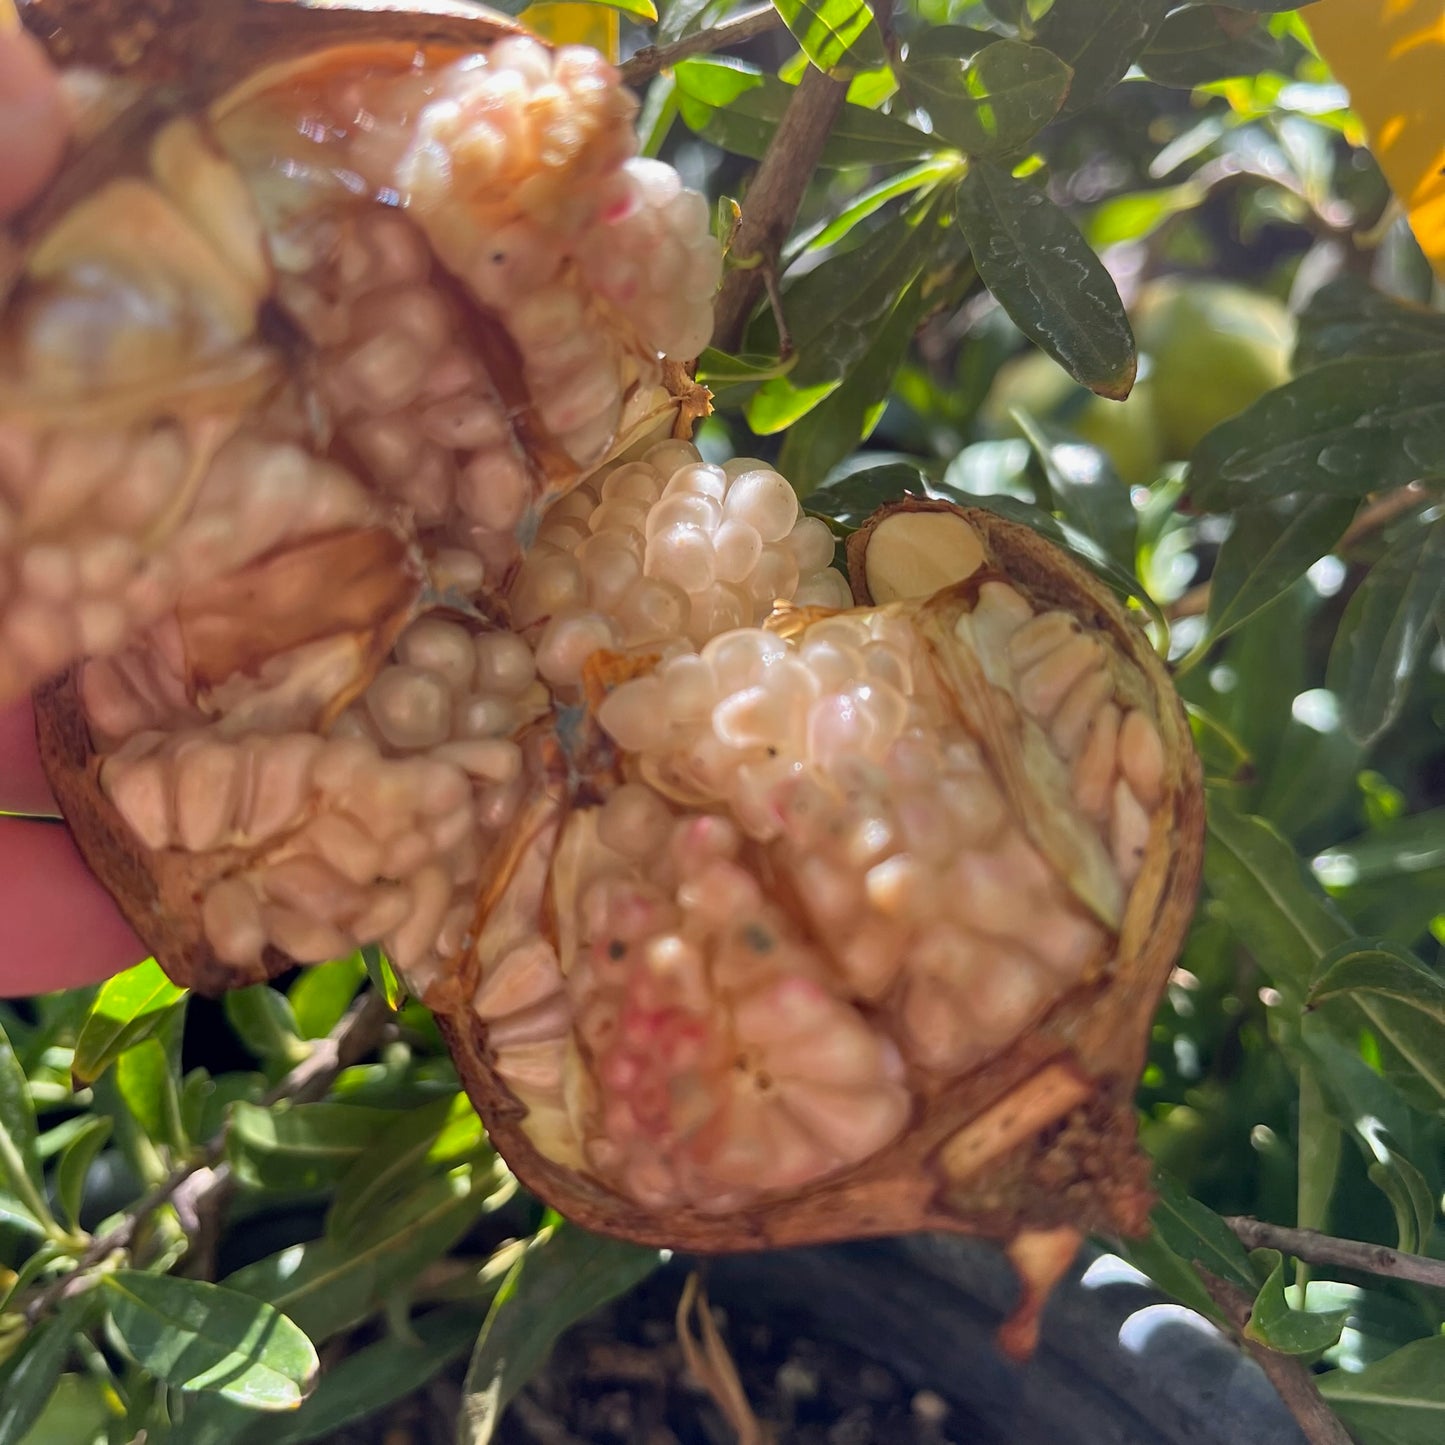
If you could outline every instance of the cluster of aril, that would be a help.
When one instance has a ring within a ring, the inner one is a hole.
[[[1157,860],[1177,822],[1179,722],[1124,614],[1054,553],[1012,575],[1016,545],[956,514],[902,510],[870,527],[856,590],[834,566],[834,535],[762,461],[709,462],[689,441],[685,363],[706,343],[721,259],[704,204],[664,165],[634,158],[633,102],[598,55],[506,33],[474,54],[409,42],[297,54],[149,131],[142,164],[118,173],[99,143],[67,209],[35,217],[5,307],[0,356],[0,695],[13,696],[70,665],[41,701],[55,783],[93,865],[177,977],[246,982],[375,944],[483,1059],[499,1141],[655,1217],[732,1214],[879,1160],[1076,991],[1109,983],[1166,890]]]

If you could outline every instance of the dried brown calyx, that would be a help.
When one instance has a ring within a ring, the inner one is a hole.
[[[214,70],[216,89],[147,97],[89,144],[25,224],[0,326],[0,696],[38,683],[43,750],[60,801],[92,866],[174,978],[213,992],[378,943],[435,1012],[496,1144],[528,1186],[586,1225],[635,1239],[707,1251],[945,1227],[1007,1239],[1030,1287],[1010,1343],[1026,1348],[1040,1299],[1085,1230],[1138,1230],[1149,1205],[1131,1107],[1152,1013],[1192,912],[1202,837],[1198,770],[1177,696],[1142,633],[1096,579],[1025,527],[924,502],[889,509],[850,540],[853,589],[833,567],[834,536],[760,460],[708,465],[686,438],[706,403],[682,367],[706,343],[720,259],[704,205],[667,167],[633,158],[632,101],[591,51],[549,50],[502,23],[237,2],[247,40]]]

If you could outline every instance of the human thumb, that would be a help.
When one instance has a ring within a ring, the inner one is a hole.
[[[57,168],[67,139],[68,119],[57,75],[37,40],[21,28],[11,0],[0,0],[0,219],[10,215],[32,200]]]

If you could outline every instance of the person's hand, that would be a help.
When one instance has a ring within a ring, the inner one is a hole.
[[[66,828],[58,822],[0,816],[0,996],[46,992],[96,981],[144,957],[146,953],[108,896],[87,870]],[[0,223],[36,196],[59,163],[67,138],[67,119],[57,79],[39,45],[19,26],[10,0],[0,0]],[[29,701],[0,706],[0,812],[59,816],[39,762]]]

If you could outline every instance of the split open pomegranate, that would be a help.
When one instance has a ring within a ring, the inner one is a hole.
[[[91,93],[93,132],[18,232],[0,326],[0,697],[37,687],[43,754],[86,858],[174,979],[213,992],[378,944],[435,1013],[494,1141],[525,1184],[585,1226],[670,1247],[722,1250],[930,1228],[977,1231],[1006,1241],[1031,1287],[1008,1342],[1027,1349],[1041,1298],[1086,1230],[1138,1231],[1150,1201],[1131,1108],[1152,1015],[1192,914],[1201,850],[1200,776],[1179,699],[1141,629],[1094,576],[1031,530],[987,513],[912,501],[884,511],[850,540],[851,584],[834,565],[834,536],[763,461],[709,465],[687,439],[708,400],[683,369],[707,341],[721,258],[705,203],[665,165],[635,157],[634,103],[601,56],[547,48],[505,20],[461,7],[298,6],[250,0],[137,33],[145,8],[31,3],[27,17],[57,53],[126,71]],[[187,32],[204,63],[178,68]]]

